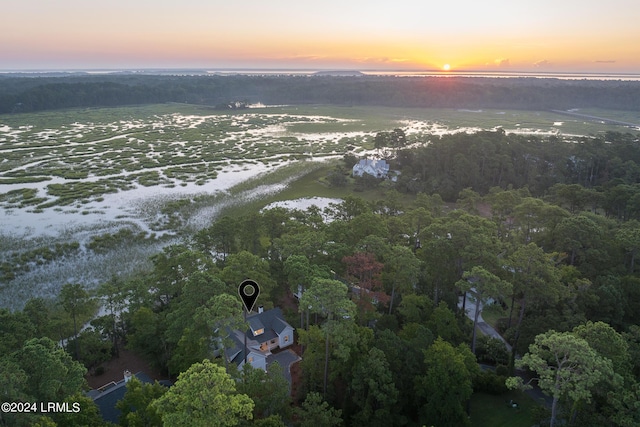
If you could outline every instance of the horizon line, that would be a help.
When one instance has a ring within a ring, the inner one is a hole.
[[[501,69],[457,69],[445,70],[437,68],[426,68],[422,69],[410,68],[396,68],[392,69],[382,68],[319,67],[312,68],[306,67],[203,67],[199,66],[195,67],[186,66],[182,67],[176,66],[165,67],[159,66],[146,66],[142,67],[90,67],[46,68],[42,67],[34,68],[0,68],[0,73],[29,73],[76,72],[123,72],[128,71],[132,72],[151,71],[190,71],[213,72],[334,72],[389,73],[436,73],[445,75],[452,74],[478,73],[493,74],[554,74],[569,75],[573,74],[598,75],[640,75],[640,71],[600,71],[592,70],[588,71],[576,70],[525,70],[519,69],[515,70]]]

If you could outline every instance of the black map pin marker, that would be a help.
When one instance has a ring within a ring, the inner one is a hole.
[[[248,313],[251,311],[258,297],[260,292],[258,284],[252,280],[244,280],[240,285],[238,289],[239,294]]]

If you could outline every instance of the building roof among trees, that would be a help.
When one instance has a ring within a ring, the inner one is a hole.
[[[390,167],[388,163],[384,160],[366,159],[361,159],[357,164],[353,166],[353,175],[357,176],[361,176],[365,173],[379,178],[386,177],[389,171]]]
[[[93,399],[99,410],[104,420],[115,424],[119,424],[119,418],[121,414],[120,410],[116,408],[116,404],[119,400],[123,399],[126,392],[126,381],[124,377],[123,379],[117,382],[112,382],[97,389],[91,390],[87,392],[87,396]],[[143,383],[147,383],[152,384],[154,381],[147,375],[143,372],[138,372],[133,375]],[[172,382],[163,380],[158,383],[167,386],[171,386]]]

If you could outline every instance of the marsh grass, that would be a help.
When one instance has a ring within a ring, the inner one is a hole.
[[[587,108],[585,109],[581,109],[574,111],[577,113],[619,121],[633,123],[640,126],[640,111],[607,110],[603,109],[593,109]]]
[[[396,127],[403,128],[403,121],[420,121],[444,125],[450,130],[471,128],[490,129],[501,127],[507,130],[520,130],[529,129],[530,133],[541,132],[559,132],[560,134],[583,135],[601,134],[607,131],[628,132],[627,128],[621,125],[607,124],[568,116],[548,111],[506,110],[485,109],[479,110],[449,109],[419,108],[357,107],[345,107],[317,106],[315,107],[296,107],[297,114],[325,114],[335,117],[355,120],[352,125],[359,123],[362,131],[373,131],[386,130]],[[636,112],[631,112],[612,110],[581,109],[578,113],[634,123],[640,123],[640,115]],[[561,121],[563,125],[553,125]]]
[[[22,184],[37,183],[51,180],[51,177],[46,177],[40,176],[34,177],[26,176],[20,177],[0,178],[0,185],[7,184],[5,185],[18,184]]]
[[[274,202],[300,199],[314,197],[321,197],[341,199],[350,196],[355,196],[372,203],[385,199],[389,186],[385,184],[359,192],[351,179],[345,187],[334,187],[329,184],[326,178],[337,166],[342,164],[342,159],[333,159],[325,162],[304,162],[300,164],[295,164],[272,173],[242,183],[233,188],[233,193],[242,194],[252,194],[251,198],[246,198],[239,203],[225,205],[220,211],[220,215],[241,215],[247,212],[257,211]],[[415,196],[407,194],[401,194],[399,200],[400,206],[409,207],[414,203]],[[253,190],[262,186],[283,184],[275,191],[267,191],[256,194]]]
[[[4,203],[6,208],[10,209],[15,208],[23,208],[39,204],[47,199],[37,197],[38,191],[37,189],[29,188],[21,188],[23,189],[12,190],[0,195],[0,202]]]
[[[160,208],[163,217],[156,220],[152,228],[156,230],[168,230],[179,235],[187,235],[209,224],[221,215],[238,215],[253,209],[257,210],[269,203],[278,199],[276,195],[287,189],[289,185],[318,170],[324,170],[327,166],[325,162],[298,162],[282,166],[271,172],[261,174],[237,184],[226,191],[209,194],[205,194],[165,201]]]
[[[159,236],[144,232],[134,223],[129,222],[124,218],[118,222],[114,222],[110,225],[71,228],[57,236],[32,237],[8,234],[5,229],[0,235],[0,307],[8,307],[19,310],[29,298],[38,297],[54,299],[57,295],[61,286],[67,283],[80,283],[90,290],[112,277],[126,278],[136,274],[141,274],[150,268],[150,256],[160,251],[162,247],[173,242],[176,238],[170,235]]]
[[[70,243],[58,243],[36,247],[26,251],[8,251],[0,254],[0,282],[13,279],[17,274],[30,271],[34,268],[74,255],[79,249],[80,245],[75,241]]]
[[[121,245],[116,249],[104,254],[84,253],[51,262],[45,265],[37,266],[7,282],[0,283],[0,307],[10,307],[14,309],[20,309],[28,299],[35,297],[54,299],[58,294],[60,287],[66,283],[81,283],[90,290],[111,277],[130,277],[135,274],[150,270],[151,265],[149,257],[160,250],[166,242],[153,244],[146,243],[142,244],[130,243]]]
[[[410,140],[428,140],[434,133],[475,128],[491,129],[500,126],[506,130],[589,135],[612,130],[625,132],[627,128],[574,118],[549,112],[517,111],[466,111],[442,109],[412,109],[373,107],[295,106],[234,111],[230,112],[184,104],[163,104],[146,106],[71,110],[0,116],[0,124],[12,130],[0,133],[0,194],[0,205],[6,209],[29,209],[34,212],[89,216],[103,211],[90,204],[105,200],[104,195],[146,187],[176,188],[178,192],[194,183],[205,188],[223,169],[248,170],[258,165],[271,167],[272,171],[238,184],[227,191],[207,192],[177,199],[166,199],[148,205],[140,214],[161,237],[142,235],[136,224],[127,224],[130,215],[113,215],[114,230],[108,230],[102,225],[87,229],[71,228],[57,237],[57,242],[74,242],[82,235],[81,246],[77,253],[48,261],[16,274],[14,279],[0,284],[0,306],[15,307],[14,301],[24,301],[33,296],[56,295],[61,285],[74,280],[92,287],[113,275],[124,276],[149,268],[148,257],[163,247],[210,223],[222,214],[239,215],[260,209],[272,202],[316,196],[338,198],[353,194],[372,202],[385,198],[386,185],[358,192],[350,178],[346,187],[331,187],[326,179],[345,152],[361,153],[372,149],[374,133],[399,127],[411,131]],[[50,240],[41,240],[20,236],[0,236],[1,246],[22,253],[52,244]],[[639,118],[632,113],[584,110],[585,114],[632,122]],[[87,248],[92,236],[102,236],[104,243],[97,252]],[[2,191],[3,184],[25,184],[24,188]],[[116,235],[121,227],[130,227],[131,235]],[[401,204],[411,204],[411,196],[401,196]],[[311,158],[325,158],[323,162],[311,162]],[[8,260],[6,252],[0,253],[0,259]]]
[[[7,160],[0,165],[0,184],[36,183],[56,177],[71,181],[48,188],[40,197],[47,196],[51,199],[38,204],[38,209],[70,204],[74,198],[98,197],[106,193],[131,189],[131,181],[123,173],[137,173],[137,184],[144,186],[197,184],[204,185],[218,176],[210,167],[227,161],[268,163],[342,154],[350,149],[357,152],[373,149],[373,135],[378,131],[397,127],[409,129],[417,123],[422,123],[422,128],[412,135],[413,139],[429,139],[433,132],[444,132],[459,129],[490,129],[501,127],[508,131],[553,134],[596,134],[611,130],[627,131],[624,127],[576,118],[551,112],[523,111],[385,108],[379,107],[292,106],[232,111],[219,111],[186,104],[164,104],[146,106],[73,110],[0,116],[0,123],[11,127],[0,144]],[[638,121],[638,114],[614,111],[583,110],[588,114],[626,121]],[[77,185],[89,177],[104,177],[109,180],[90,186]]]

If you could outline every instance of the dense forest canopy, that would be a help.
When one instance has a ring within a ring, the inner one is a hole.
[[[638,136],[631,133],[608,132],[600,137],[581,137],[568,140],[554,136],[542,138],[530,135],[507,134],[500,129],[494,131],[484,131],[471,134],[461,133],[434,138],[427,146],[398,151],[394,164],[402,172],[396,186],[399,191],[411,193],[438,193],[444,200],[455,201],[462,189],[469,188],[483,195],[489,193],[492,187],[505,188],[509,187],[518,188],[526,187],[533,195],[551,197],[550,190],[556,184],[566,185],[577,184],[559,196],[580,199],[579,206],[571,206],[572,210],[581,209],[587,206],[604,208],[607,215],[615,215],[624,219],[628,218],[627,204],[633,201],[633,193],[618,194],[636,187],[640,178],[640,148],[638,144]],[[617,189],[605,195],[603,191]]]
[[[41,111],[61,108],[111,106],[167,102],[181,102],[217,106],[236,101],[260,102],[266,104],[317,104],[452,108],[502,108],[535,110],[581,108],[604,108],[622,110],[640,110],[640,83],[632,81],[608,81],[545,79],[525,77],[516,78],[428,77],[356,76],[229,75],[187,76],[121,74],[91,75],[62,73],[56,77],[46,76],[29,77],[8,75],[0,76],[0,113]]]

